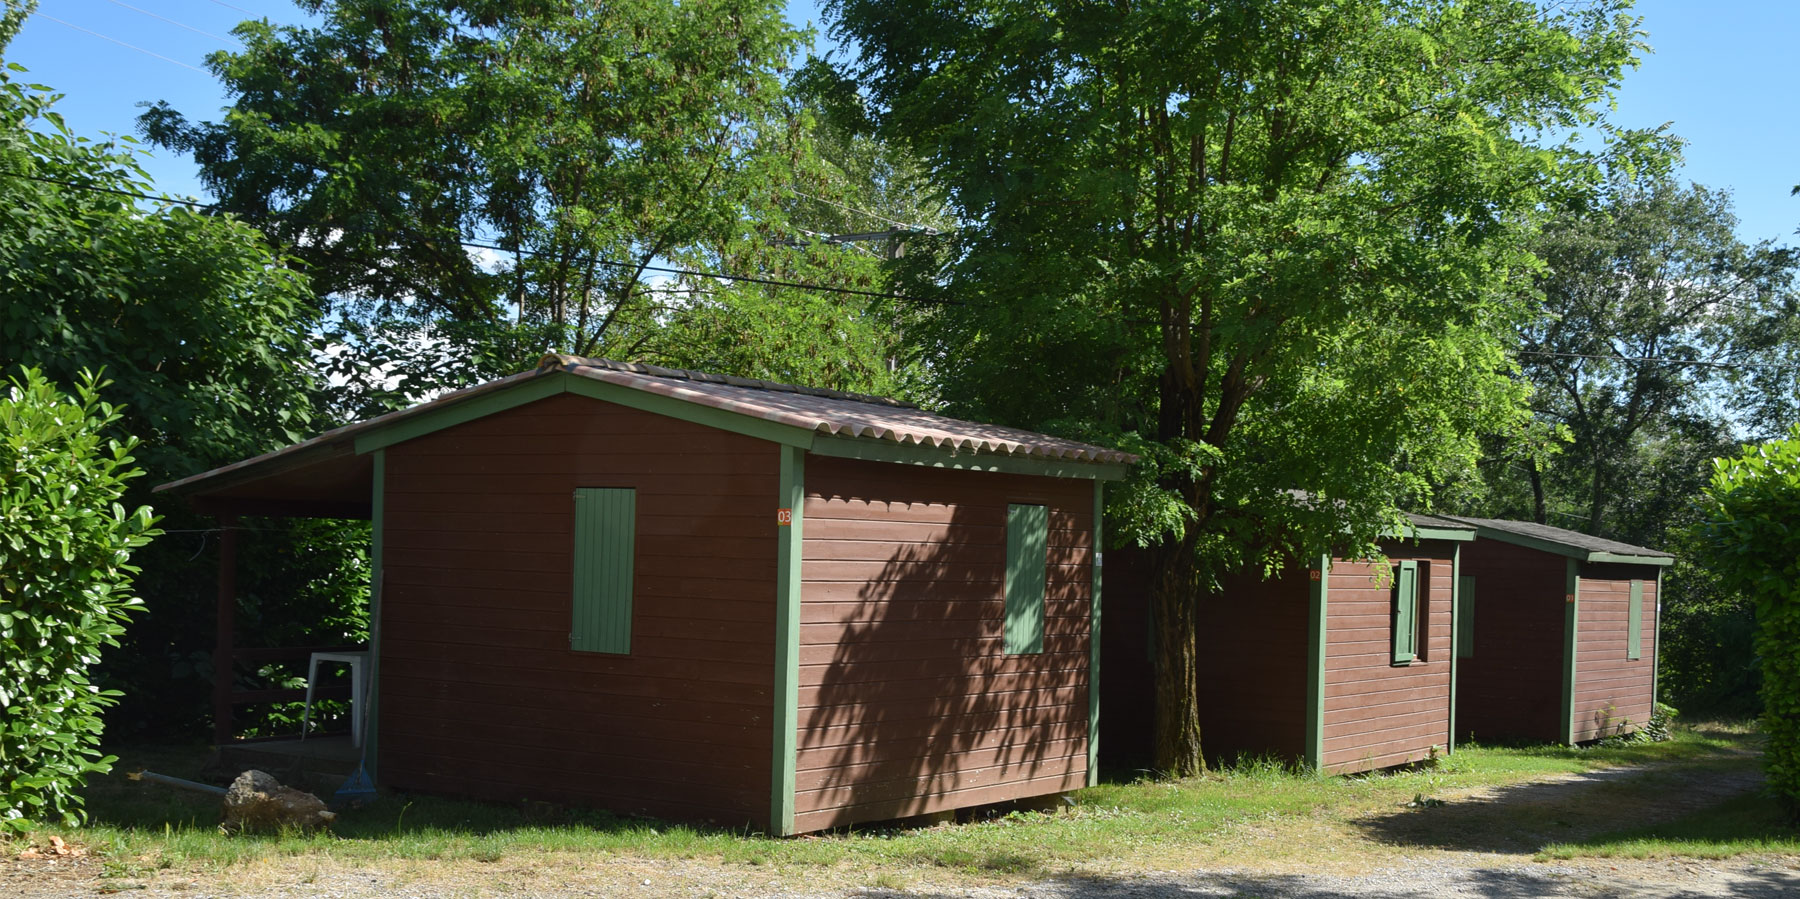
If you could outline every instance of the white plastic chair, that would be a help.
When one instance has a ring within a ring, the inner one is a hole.
[[[310,720],[310,711],[313,700],[318,665],[322,662],[337,662],[349,666],[351,674],[352,736],[354,745],[361,748],[363,739],[364,666],[369,654],[366,650],[350,652],[313,652],[310,657],[301,735],[302,741],[306,738]]]

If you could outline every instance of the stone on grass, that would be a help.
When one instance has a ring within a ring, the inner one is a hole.
[[[317,796],[281,785],[273,776],[258,770],[247,770],[237,777],[227,790],[223,805],[224,819],[220,829],[231,835],[245,830],[273,832],[292,829],[308,832],[329,826],[336,816]]]

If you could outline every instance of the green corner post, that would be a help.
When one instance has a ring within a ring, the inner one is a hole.
[[[1663,568],[1658,568],[1656,573],[1655,604],[1653,613],[1651,650],[1652,656],[1652,715],[1656,715],[1656,706],[1660,701],[1660,651],[1661,645],[1660,622],[1663,606]]]
[[[1102,625],[1101,610],[1103,554],[1104,483],[1096,478],[1093,483],[1094,497],[1093,508],[1090,625],[1090,652],[1088,686],[1087,786],[1096,786],[1099,781],[1100,693]]]
[[[1308,620],[1309,674],[1308,680],[1305,757],[1305,765],[1315,772],[1324,772],[1325,695],[1326,679],[1326,631],[1331,555],[1322,553],[1316,560],[1317,567],[1310,572],[1310,598]]]
[[[1446,753],[1454,753],[1457,733],[1456,725],[1458,674],[1460,663],[1460,636],[1463,612],[1462,605],[1460,564],[1461,544],[1453,546],[1451,578],[1451,607],[1450,692],[1447,742]]]
[[[1564,660],[1561,728],[1562,742],[1574,746],[1576,732],[1574,720],[1575,707],[1577,636],[1579,601],[1579,562],[1572,558],[1566,559],[1565,584]]]
[[[795,833],[795,801],[799,659],[799,629],[801,601],[805,449],[785,445],[778,447],[781,459],[777,520],[776,619],[771,778],[770,833],[783,837]]]
[[[372,782],[378,777],[379,708],[380,686],[382,589],[384,577],[385,449],[376,449],[372,455],[372,466],[370,560],[369,626],[370,649],[364,732],[363,760],[364,768]]]

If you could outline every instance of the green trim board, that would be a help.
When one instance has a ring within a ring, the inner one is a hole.
[[[1008,504],[1006,525],[1006,567],[1004,577],[1004,651],[1007,655],[1043,653],[1048,561],[1048,507],[1040,504]]]
[[[1464,596],[1464,580],[1460,570],[1461,546],[1456,546],[1453,550],[1451,573],[1451,650],[1449,655],[1450,673],[1450,690],[1449,713],[1446,752],[1454,753],[1457,735],[1456,718],[1459,661],[1463,656],[1463,635],[1465,616],[1469,610],[1464,601],[1473,598]]]
[[[1325,715],[1327,610],[1328,606],[1330,569],[1332,561],[1330,554],[1321,554],[1317,559],[1317,568],[1310,572],[1308,627],[1309,669],[1307,683],[1307,708],[1304,763],[1307,767],[1317,773],[1323,770]]]
[[[1565,577],[1565,603],[1563,684],[1561,708],[1562,714],[1561,724],[1562,742],[1571,745],[1575,744],[1575,726],[1574,721],[1577,662],[1577,631],[1579,616],[1579,561],[1570,557],[1566,560]]]
[[[780,446],[780,472],[777,503],[775,666],[773,686],[773,740],[771,758],[770,833],[785,837],[795,832],[795,786],[796,782],[800,635],[805,479],[805,451],[798,447]]]
[[[1473,542],[1478,534],[1473,528],[1465,529],[1454,528],[1410,527],[1400,531],[1387,529],[1382,532],[1381,537],[1395,539],[1442,540],[1460,542]]]
[[[386,469],[385,450],[375,450],[372,460],[370,562],[369,630],[370,644],[366,706],[364,728],[363,767],[372,783],[378,777],[379,710],[382,626],[381,621],[384,563],[385,484]]]
[[[810,451],[816,455],[940,468],[1082,479],[1121,480],[1128,468],[1124,463],[1086,463],[1027,456],[1013,456],[967,451],[955,452],[951,450],[863,438],[835,437],[820,435],[810,444]]]
[[[1088,685],[1087,786],[1098,785],[1100,702],[1100,693],[1102,625],[1101,612],[1104,521],[1104,483],[1096,478],[1094,485],[1090,611],[1090,651]]]
[[[1655,706],[1660,700],[1659,688],[1660,664],[1660,621],[1663,603],[1662,580],[1663,573],[1660,569],[1657,573],[1653,614],[1651,655],[1652,653],[1652,713],[1655,714]]]
[[[1611,563],[1636,564],[1664,567],[1671,566],[1674,562],[1673,558],[1635,555],[1595,551],[1586,556],[1585,561]]]

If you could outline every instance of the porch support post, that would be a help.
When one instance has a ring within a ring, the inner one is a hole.
[[[233,737],[232,712],[234,635],[236,598],[237,515],[228,513],[219,516],[220,543],[213,670],[214,744],[221,745],[231,742]]]

